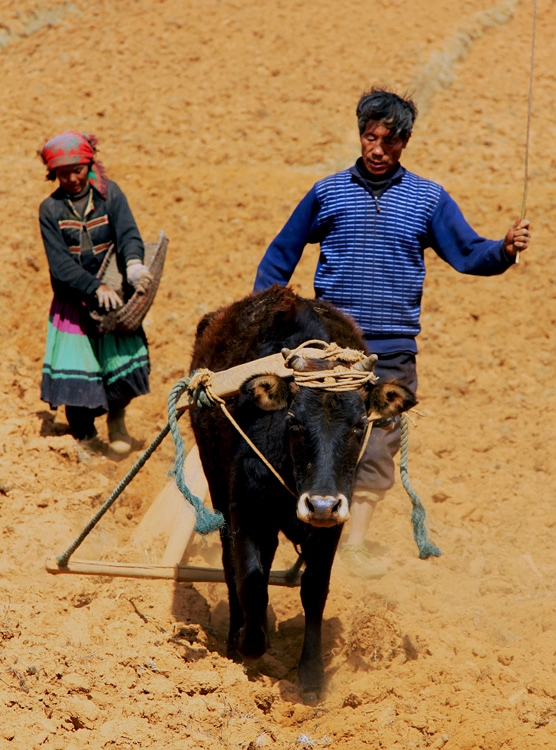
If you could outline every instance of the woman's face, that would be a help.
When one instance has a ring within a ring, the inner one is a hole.
[[[89,164],[79,164],[60,167],[56,170],[56,176],[62,189],[71,194],[76,195],[80,193],[85,188],[87,181],[89,169]]]

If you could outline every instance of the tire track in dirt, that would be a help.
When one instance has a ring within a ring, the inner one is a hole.
[[[475,41],[481,38],[487,32],[509,23],[514,16],[516,8],[521,0],[504,0],[498,5],[476,13],[472,18],[464,23],[454,34],[450,35],[442,45],[442,49],[433,51],[428,61],[420,72],[414,79],[410,87],[418,99],[419,103],[419,110],[422,116],[430,109],[434,97],[438,92],[451,86],[456,78],[455,66],[459,63],[463,62],[468,55]]]
[[[79,9],[70,3],[51,5],[38,4],[33,10],[17,11],[11,15],[6,14],[0,24],[0,52],[11,42],[31,37],[46,28],[53,28],[64,22],[69,16],[80,13]]]

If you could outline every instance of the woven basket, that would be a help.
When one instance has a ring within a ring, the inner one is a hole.
[[[145,243],[144,265],[147,266],[153,278],[145,292],[139,292],[130,287],[118,267],[116,254],[113,249],[109,250],[97,275],[103,283],[115,290],[124,301],[124,305],[116,310],[106,311],[90,310],[90,316],[95,322],[100,332],[131,333],[139,328],[155,297],[162,274],[169,239],[161,231],[157,243]]]

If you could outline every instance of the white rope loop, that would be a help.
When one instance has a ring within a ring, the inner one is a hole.
[[[313,339],[305,342],[297,347],[289,353],[286,359],[286,366],[289,366],[288,362],[302,350],[316,344],[322,347],[322,359],[338,359],[342,360],[347,364],[354,364],[362,360],[366,357],[365,353],[358,350],[354,350],[349,348],[342,348],[334,342],[329,343],[322,340]]]
[[[358,372],[341,367],[337,367],[331,370],[327,370],[305,373],[300,373],[294,372],[294,382],[298,385],[315,389],[319,389],[334,392],[343,392],[352,390],[356,390],[369,382],[374,382],[375,377],[372,373]]]
[[[210,400],[215,403],[225,404],[223,399],[215,393],[212,387],[212,378],[214,373],[210,369],[202,368],[191,374],[188,389],[190,396],[193,397],[193,395],[199,388],[203,388]]]
[[[371,371],[354,369],[354,365],[368,358],[364,352],[348,348],[341,348],[335,343],[329,343],[319,340],[309,340],[300,345],[295,349],[289,352],[285,358],[285,366],[292,368],[294,381],[299,386],[335,392],[343,392],[357,389],[370,382],[375,383],[379,378]],[[321,359],[326,360],[334,360],[338,363],[332,369],[304,371],[296,370],[292,365],[294,358],[298,356],[300,351],[314,344],[318,344],[323,347]]]

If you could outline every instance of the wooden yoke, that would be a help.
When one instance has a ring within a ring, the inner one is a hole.
[[[281,377],[291,377],[293,373],[292,369],[285,366],[285,361],[281,352],[235,366],[223,371],[213,372],[211,386],[215,394],[223,398],[237,394],[245,381],[253,376],[268,374],[275,374]],[[183,411],[191,407],[195,403],[188,393],[184,393],[177,402],[177,411]],[[299,351],[304,356],[311,358],[322,358],[323,350],[314,348],[305,348]]]

